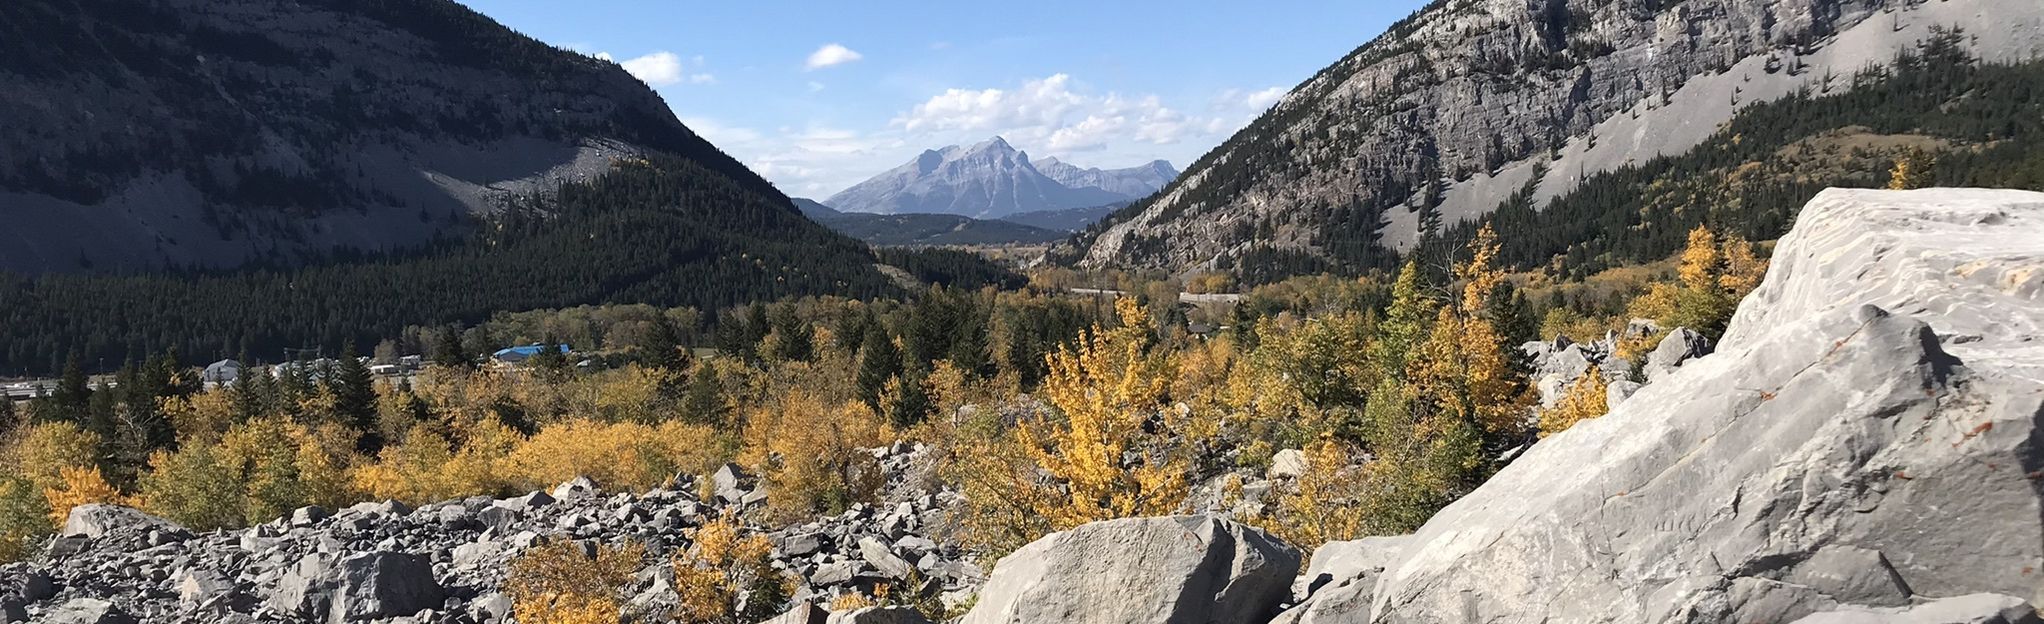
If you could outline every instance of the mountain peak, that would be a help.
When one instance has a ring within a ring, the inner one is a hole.
[[[1148,196],[1170,180],[1176,172],[1165,173],[1148,166],[1121,170],[1082,169],[1048,157],[1037,164],[1000,135],[967,147],[955,145],[923,152],[915,161],[881,174],[826,199],[827,204],[847,212],[866,212],[886,214],[935,213],[987,218],[1022,212],[1091,207]]]

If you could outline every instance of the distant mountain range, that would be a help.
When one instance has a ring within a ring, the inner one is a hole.
[[[833,195],[822,203],[842,212],[885,214],[943,214],[982,218],[999,218],[1018,213],[1093,207],[1145,197],[1169,183],[1178,173],[1169,162],[1157,161],[1133,168],[1109,170],[1081,168],[1053,159],[1033,163],[1026,153],[1016,149],[999,136],[969,147],[952,146],[924,152],[912,161]]]
[[[1066,232],[1078,232],[1098,222],[1107,216],[1132,204],[1134,200],[1127,200],[1099,206],[1018,213],[1005,216],[1000,220],[1051,230]]]
[[[1072,229],[1047,228],[1000,219],[979,219],[957,215],[913,213],[891,215],[841,212],[812,199],[794,197],[793,202],[805,216],[833,230],[876,246],[923,246],[1041,244],[1060,240],[1070,235]],[[1081,209],[1103,217],[1111,208]]]

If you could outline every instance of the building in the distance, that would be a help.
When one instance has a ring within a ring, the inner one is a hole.
[[[206,366],[202,374],[202,380],[205,386],[210,387],[230,386],[237,382],[243,373],[243,364],[233,359],[224,359]]]
[[[534,343],[529,345],[510,347],[495,352],[492,356],[493,361],[500,365],[507,366],[516,366],[521,365],[548,347],[543,344]],[[567,344],[555,345],[563,355],[571,352]]]

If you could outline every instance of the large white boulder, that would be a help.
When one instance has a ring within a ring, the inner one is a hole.
[[[1781,243],[1763,285],[1742,304],[1716,352],[1660,377],[1607,415],[1545,439],[1479,489],[1439,513],[1412,537],[1375,587],[1370,622],[1789,622],[1820,613],[1890,614],[1899,623],[1908,604],[1988,592],[2033,601],[2044,587],[2044,450],[2038,447],[2044,400],[2044,193],[1937,189],[1905,192],[1830,190],[1813,200]]]
[[[964,624],[1213,624],[1267,621],[1286,599],[1301,562],[1299,551],[1260,530],[1210,516],[1175,516],[1104,521],[1045,536],[1000,560],[970,613],[963,620]]]

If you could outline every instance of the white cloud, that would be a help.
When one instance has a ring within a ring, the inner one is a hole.
[[[826,87],[823,83],[814,81],[809,81],[807,85],[809,92],[814,93],[823,91]]]
[[[1094,91],[1073,75],[1060,73],[1015,84],[947,88],[908,107],[881,127],[831,125],[812,122],[753,129],[722,124],[709,119],[687,118],[683,121],[791,195],[823,199],[874,174],[906,162],[925,149],[972,144],[998,134],[1036,158],[1054,155],[1086,166],[1121,167],[1163,158],[1184,166],[1255,117],[1281,90],[1236,89],[1178,103],[1191,108],[1175,107],[1161,95]],[[811,82],[812,91],[823,83]]]
[[[662,51],[623,61],[621,64],[626,71],[651,86],[665,86],[679,83],[684,80],[684,67],[679,56],[671,52]]]
[[[623,61],[619,64],[629,73],[648,85],[656,87],[680,84],[712,84],[716,82],[714,74],[699,70],[706,62],[703,56],[694,56],[691,60],[695,70],[678,55],[668,51],[661,51]],[[612,60],[611,55],[605,51],[594,55],[598,59]]]
[[[838,43],[830,43],[823,46],[811,54],[806,60],[806,70],[815,70],[862,60],[863,55]]]
[[[1048,130],[1062,124],[1065,117],[1087,103],[1087,99],[1071,91],[1069,75],[1059,73],[1043,79],[1029,81],[1016,91],[993,88],[974,90],[953,88],[933,97],[894,120],[894,124],[912,132],[926,130],[995,130],[1020,127],[1041,127]]]
[[[1264,110],[1277,103],[1288,93],[1287,89],[1280,87],[1272,87],[1262,90],[1248,93],[1243,96],[1243,104],[1252,109]]]
[[[1038,145],[1053,152],[1095,151],[1130,143],[1161,145],[1178,143],[1198,134],[1210,133],[1215,120],[1195,118],[1168,107],[1156,94],[1130,98],[1118,94],[1092,95],[1077,87],[1069,74],[1058,74],[1024,83],[1019,89],[948,89],[895,118],[892,125],[911,134],[954,135],[976,133],[996,133],[1024,143]]]

